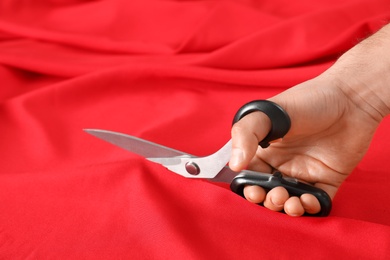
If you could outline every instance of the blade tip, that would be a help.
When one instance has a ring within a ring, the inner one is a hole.
[[[98,129],[86,128],[85,128],[81,130],[83,130],[83,131],[91,135],[96,136],[96,134],[97,134],[101,132],[102,131]]]
[[[94,132],[100,131],[98,130],[100,129],[87,128],[83,128],[82,130],[89,133]]]

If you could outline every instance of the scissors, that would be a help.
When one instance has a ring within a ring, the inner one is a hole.
[[[161,164],[168,169],[173,172],[187,178],[200,179],[204,179],[215,182],[229,183],[232,191],[244,198],[243,190],[246,185],[257,185],[263,187],[267,192],[275,187],[282,186],[287,190],[290,196],[300,196],[305,193],[313,194],[321,204],[321,212],[310,216],[327,216],[330,212],[332,205],[331,200],[326,192],[307,183],[299,181],[295,178],[283,176],[281,172],[277,171],[272,174],[245,170],[238,173],[231,170],[227,165],[231,155],[232,140],[230,140],[221,148],[217,152],[205,157],[198,157],[130,135],[106,130],[94,129],[83,129],[88,133],[103,140],[139,155],[152,162]],[[260,111],[266,114],[271,120],[271,132],[258,144],[263,148],[270,146],[270,141],[281,138],[289,131],[291,124],[289,116],[280,106],[273,102],[266,100],[256,100],[246,104],[240,108],[234,117],[233,124],[248,114],[256,111]]]

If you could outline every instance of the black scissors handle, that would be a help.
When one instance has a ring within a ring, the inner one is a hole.
[[[311,216],[325,216],[329,215],[332,206],[332,202],[328,194],[324,191],[309,184],[301,182],[294,178],[287,177],[283,177],[280,172],[276,172],[273,174],[266,174],[255,172],[244,171],[235,177],[232,182],[230,186],[231,190],[240,196],[244,197],[243,191],[245,186],[250,185],[255,185],[263,187],[267,192],[272,189],[276,187],[281,186],[285,188],[288,192],[290,196],[295,196],[299,197],[303,194],[308,193],[314,195],[318,200],[320,204],[321,208],[320,212],[316,214],[311,214]]]
[[[243,190],[246,185],[257,185],[262,187],[267,191],[279,186],[285,187],[290,196],[296,196],[300,197],[303,194],[308,193],[314,195],[320,203],[321,207],[321,211],[311,216],[326,216],[330,213],[332,205],[331,199],[326,192],[309,184],[301,182],[296,179],[282,176],[282,173],[278,172],[271,174],[256,173],[249,171],[245,171],[234,178],[230,186],[232,191],[244,197]],[[259,144],[263,149],[269,146],[271,141],[281,138],[288,132],[291,126],[290,118],[285,110],[275,103],[267,100],[256,100],[246,104],[239,109],[234,118],[233,124],[237,122],[245,116],[253,112],[258,111],[265,113],[270,118],[271,124],[271,129],[269,133]]]
[[[247,115],[253,112],[258,111],[265,113],[270,119],[271,123],[271,129],[267,136],[263,140],[258,143],[263,148],[270,146],[269,142],[283,137],[289,130],[291,126],[291,121],[289,116],[286,111],[277,104],[271,101],[265,100],[256,100],[248,103],[241,107],[235,115],[233,120],[233,124],[237,122],[242,118]]]

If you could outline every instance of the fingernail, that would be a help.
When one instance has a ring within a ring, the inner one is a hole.
[[[232,154],[230,162],[231,167],[232,166],[239,166],[242,162],[244,158],[243,151],[241,149],[235,148],[233,149],[232,150]]]

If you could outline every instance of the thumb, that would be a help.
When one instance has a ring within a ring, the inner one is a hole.
[[[254,112],[247,115],[233,125],[231,132],[232,138],[232,154],[230,159],[229,166],[233,171],[240,171],[245,169],[251,160],[255,155],[258,147],[258,143],[265,138],[265,137],[269,132],[271,128],[271,122],[267,115],[262,112]]]

